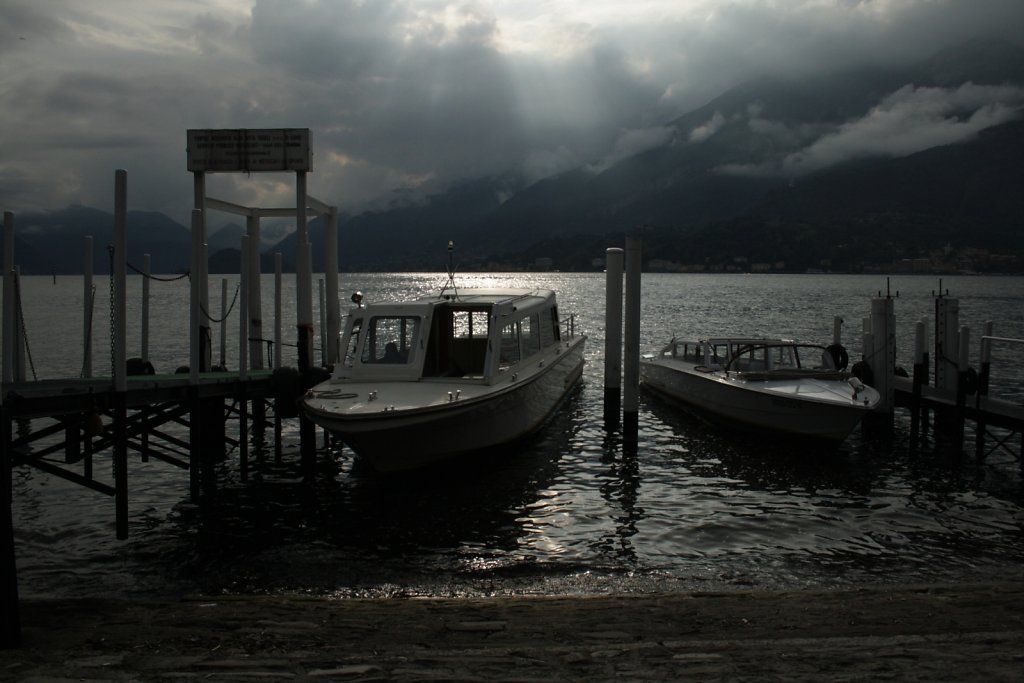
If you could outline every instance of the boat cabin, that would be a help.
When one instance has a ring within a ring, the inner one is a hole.
[[[489,384],[521,363],[559,344],[562,337],[554,293],[548,290],[525,290],[473,290],[405,303],[374,304],[353,309],[348,317],[341,341],[344,355],[334,372],[335,379],[408,381],[458,378]]]
[[[760,372],[782,370],[815,369],[836,370],[832,355],[823,347],[813,344],[802,344],[788,339],[714,338],[692,342],[673,341],[666,350],[675,358],[690,360],[708,370],[725,370],[737,372]]]

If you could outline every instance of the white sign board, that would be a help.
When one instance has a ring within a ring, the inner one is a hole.
[[[188,172],[223,172],[312,171],[309,129],[187,129]]]

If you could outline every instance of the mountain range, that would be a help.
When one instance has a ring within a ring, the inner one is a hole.
[[[979,251],[1011,257],[999,261],[1002,270],[1019,268],[1024,242],[1024,100],[1018,98],[1009,112],[977,105],[977,94],[998,89],[1024,94],[1024,49],[1013,45],[975,42],[942,52],[913,67],[901,70],[866,67],[824,77],[795,80],[763,77],[727,91],[704,106],[636,135],[639,143],[608,158],[529,184],[513,170],[499,177],[468,179],[441,193],[342,218],[339,227],[339,261],[343,271],[440,270],[446,265],[448,240],[455,241],[460,269],[554,268],[572,270],[598,268],[606,246],[621,246],[625,232],[644,235],[646,264],[669,268],[714,270],[762,264],[790,271],[813,269],[858,270],[940,253]],[[106,272],[113,221],[107,212],[80,207],[17,217],[16,255],[23,272],[81,273],[83,235],[94,235],[94,271]],[[152,254],[154,273],[188,269],[189,230],[159,214],[133,211],[129,217],[129,262],[140,265],[143,252]],[[211,272],[237,272],[239,225],[210,236]],[[309,226],[316,271],[323,267],[323,223],[315,219]],[[283,253],[287,267],[293,261],[295,233],[266,249],[265,271],[273,251]],[[915,120],[914,111],[937,108],[937,116]],[[988,124],[976,125],[981,115],[994,116]],[[961,131],[955,139],[942,137],[950,131]]]

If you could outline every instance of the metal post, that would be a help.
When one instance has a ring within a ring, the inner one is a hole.
[[[275,269],[274,312],[275,323],[274,340],[274,369],[282,367],[282,336],[283,332],[282,311],[282,254],[278,251],[275,255]]]
[[[221,298],[220,348],[219,363],[221,370],[226,370],[227,366],[226,361],[226,347],[228,318],[227,314],[228,300],[228,283],[227,278],[222,278]]]
[[[255,369],[263,368],[262,338],[261,287],[260,234],[260,221],[259,216],[250,215],[247,220],[248,252],[249,265],[248,269],[249,277],[248,313],[249,317],[249,352],[250,368]]]
[[[340,339],[340,307],[338,295],[338,278],[337,211],[336,207],[332,207],[327,215],[327,223],[325,227],[325,256],[326,306],[327,310],[326,319],[327,358],[326,365],[331,368],[338,360]]]
[[[613,430],[619,426],[619,414],[621,409],[622,361],[623,285],[622,281],[624,253],[622,248],[607,248],[606,253],[606,303],[604,395],[604,421],[606,430]]]
[[[319,311],[320,333],[321,359],[321,365],[325,368],[328,364],[327,354],[326,325],[326,310],[325,287],[324,278],[318,279],[318,295]]]
[[[143,254],[142,302],[141,335],[141,343],[140,356],[143,364],[148,361],[149,333],[150,278],[151,272],[151,254]]]
[[[190,408],[189,431],[190,444],[189,449],[190,499],[194,501],[198,500],[200,493],[200,460],[201,434],[200,427],[201,411],[199,403],[199,376],[201,363],[202,345],[201,341],[202,331],[201,291],[200,276],[200,263],[202,256],[202,232],[201,228],[202,212],[195,208],[192,213],[192,248],[190,270],[190,328],[189,401]]]
[[[0,391],[0,649],[15,648],[21,646],[21,635],[17,570],[13,523],[13,486],[11,450],[11,421],[7,414],[6,405]],[[4,214],[6,223],[8,214]]]
[[[83,355],[82,378],[92,378],[92,363],[93,350],[92,341],[92,330],[94,310],[93,277],[93,236],[86,236],[84,240],[83,287]]]
[[[985,456],[985,438],[988,424],[984,418],[984,411],[980,410],[982,398],[988,395],[990,376],[991,354],[991,338],[993,334],[993,325],[992,321],[985,321],[983,329],[983,335],[981,341],[979,375],[975,406],[979,408],[976,419],[976,432],[975,447],[976,457],[979,463],[983,461]]]
[[[114,348],[114,365],[113,370],[115,423],[114,466],[117,539],[126,539],[128,534],[127,439],[127,379],[126,356],[126,275],[127,257],[126,253],[127,171],[120,169],[115,172],[115,207],[114,212],[115,226],[114,291],[114,329],[112,333]]]
[[[2,275],[3,285],[2,346],[3,350],[2,371],[2,383],[11,383],[14,379],[15,375],[17,324],[14,278],[14,215],[10,212],[4,212],[4,236],[3,271]]]
[[[895,405],[895,330],[894,301],[891,296],[872,299],[871,310],[871,326],[873,342],[872,353],[870,364],[875,381],[875,387],[879,392],[882,399],[876,413],[892,416]]]
[[[970,331],[968,327],[962,326],[959,331],[957,364],[956,403],[954,427],[958,454],[962,454],[964,435],[965,430],[966,410],[967,379],[969,370],[969,347]]]
[[[275,323],[274,340],[274,369],[282,367],[282,254],[278,251],[275,255],[275,289],[274,312]],[[282,457],[282,427],[280,413],[277,404],[277,398],[275,398],[274,433],[275,462],[280,464]]]
[[[238,346],[239,354],[238,364],[239,382],[238,400],[239,410],[239,452],[240,476],[242,481],[246,481],[248,477],[248,414],[247,391],[248,367],[248,334],[249,313],[248,306],[249,284],[249,263],[246,257],[249,248],[247,235],[241,238],[240,252],[242,256],[240,263],[239,295],[240,299],[238,312],[239,328]]]
[[[625,323],[624,364],[624,399],[623,416],[624,440],[635,445],[638,440],[639,385],[639,350],[641,307],[641,276],[642,262],[641,255],[642,243],[639,238],[626,237]]]
[[[927,367],[925,359],[926,327],[924,322],[920,321],[915,324],[915,349],[913,370],[911,416],[911,449],[916,450],[920,433],[921,415],[921,399],[922,387],[926,383]]]

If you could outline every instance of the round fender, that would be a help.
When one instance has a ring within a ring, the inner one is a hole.
[[[826,349],[832,357],[832,358],[836,370],[844,370],[847,368],[849,361],[848,351],[840,344],[832,344]]]
[[[851,371],[852,374],[863,383],[870,386],[874,386],[874,378],[873,371],[870,366],[866,361],[858,361],[852,366]]]

